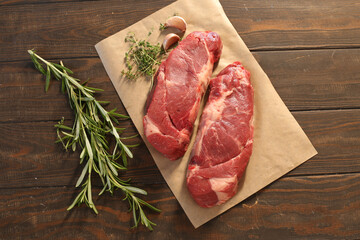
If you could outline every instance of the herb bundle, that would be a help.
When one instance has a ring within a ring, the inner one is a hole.
[[[147,195],[147,192],[139,188],[131,186],[128,180],[123,180],[119,178],[119,171],[123,171],[127,169],[127,158],[133,156],[129,148],[136,145],[126,145],[121,141],[127,137],[120,137],[120,133],[126,129],[114,127],[114,123],[118,124],[118,119],[127,119],[128,117],[122,114],[116,113],[116,109],[107,112],[102,105],[109,102],[97,101],[93,95],[102,89],[93,88],[86,85],[86,83],[80,83],[80,80],[69,75],[73,73],[70,69],[66,68],[60,60],[60,64],[52,63],[42,58],[33,51],[28,50],[36,69],[46,76],[45,85],[46,92],[49,87],[51,76],[62,82],[61,87],[63,93],[68,95],[70,106],[73,110],[75,115],[75,120],[72,127],[65,125],[63,119],[56,125],[58,138],[57,142],[61,142],[66,150],[71,149],[75,151],[78,146],[81,150],[80,159],[80,164],[85,164],[82,172],[76,184],[76,188],[81,185],[82,189],[68,209],[69,210],[75,206],[84,203],[96,213],[98,212],[92,199],[92,175],[97,174],[100,178],[103,184],[103,188],[99,195],[108,190],[111,194],[118,188],[121,189],[125,196],[123,200],[127,200],[129,204],[129,211],[133,211],[132,212],[136,228],[140,222],[152,231],[152,225],[157,225],[146,217],[142,207],[146,207],[157,212],[161,211],[143,200],[136,196],[136,194]],[[115,146],[110,154],[109,144],[106,138],[109,134],[115,140]],[[116,161],[121,158],[122,164]]]

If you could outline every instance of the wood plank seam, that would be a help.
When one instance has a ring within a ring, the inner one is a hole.
[[[360,171],[356,171],[352,172],[348,172],[339,174],[335,173],[328,173],[306,174],[290,175],[288,176],[287,174],[276,180],[265,187],[265,188],[277,181],[286,180],[297,178],[310,177],[336,177],[341,175],[342,176],[355,175],[360,174]],[[80,187],[76,188],[75,185],[40,185],[38,186],[32,186],[10,187],[0,187],[0,190],[5,190],[26,189],[37,189],[56,188],[67,188],[81,191]],[[167,185],[165,181],[153,181],[155,182],[147,183],[135,183],[136,187],[142,188],[143,187],[150,186]],[[92,185],[93,189],[102,190],[103,186],[101,185],[94,184]]]
[[[298,47],[290,48],[264,48],[248,49],[253,53],[260,53],[275,52],[273,53],[279,52],[292,51],[290,52],[307,51],[314,51],[335,50],[355,50],[360,49],[360,44],[357,46],[344,46],[346,45],[339,47],[340,46],[319,47],[302,47],[296,48]],[[100,57],[97,55],[81,55],[77,56],[75,55],[73,56],[68,56],[65,58],[48,58],[45,60],[52,61],[68,60],[77,59],[98,58]],[[0,58],[0,64],[15,63],[27,61],[30,58],[18,58],[20,59],[10,60],[1,60]],[[25,52],[24,55],[26,56]]]
[[[250,49],[249,48],[250,52],[255,53],[282,52],[289,51],[289,52],[310,51],[314,51],[335,50],[355,50],[360,49],[360,44],[357,46],[344,46],[340,47],[336,46],[324,47],[310,47],[288,48],[268,48]],[[73,55],[75,56],[68,56],[65,58],[48,58],[45,60],[52,61],[58,61],[62,60],[62,61],[75,59],[88,59],[99,58],[99,56],[97,55],[91,55],[85,56],[83,55],[79,56]],[[20,58],[22,59],[10,60],[1,60],[0,58],[0,64],[15,63],[27,62],[28,59],[31,63],[30,58]],[[239,34],[241,37],[240,33]]]
[[[74,0],[64,1],[58,0],[60,1],[52,1],[38,2],[34,2],[28,1],[30,2],[14,3],[0,3],[0,8],[4,6],[21,6],[32,5],[49,4],[69,3],[74,2],[72,3],[81,2],[85,2],[83,3],[90,2],[99,2],[99,0]],[[105,0],[104,2],[106,2]]]

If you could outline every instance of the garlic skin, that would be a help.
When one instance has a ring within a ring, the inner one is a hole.
[[[172,27],[177,29],[183,32],[185,32],[187,27],[187,23],[186,22],[182,17],[178,16],[174,16],[172,17],[168,18],[164,25],[166,27],[164,28]]]
[[[171,33],[169,35],[168,33],[165,37],[162,45],[165,51],[171,46],[180,40],[180,38],[177,34]]]

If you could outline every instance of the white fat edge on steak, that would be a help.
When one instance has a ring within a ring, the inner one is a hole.
[[[245,71],[241,69],[237,69],[235,73],[236,73],[237,77],[237,79],[240,79],[240,84],[246,85],[247,86],[251,85],[249,81],[245,81],[246,77],[245,75]]]
[[[230,94],[232,94],[232,91],[226,91],[221,93],[223,94],[218,98],[209,103],[209,105],[204,109],[203,113],[203,117],[207,118],[206,122],[201,126],[201,130],[200,130],[198,142],[195,145],[194,151],[194,155],[196,156],[200,155],[200,153],[202,145],[203,138],[208,130],[211,125],[212,127],[212,123],[217,121],[218,120],[222,117],[222,113],[225,107],[223,103]]]
[[[213,191],[216,193],[218,200],[217,205],[221,204],[228,200],[232,195],[231,192],[223,192],[224,189],[227,189],[228,186],[234,184],[235,182],[234,191],[237,187],[237,182],[238,184],[237,175],[234,175],[234,176],[227,178],[210,178],[209,181],[212,191]]]
[[[152,120],[152,119],[147,116],[145,116],[147,122],[147,126],[145,130],[145,136],[149,136],[153,134],[161,134],[161,135],[170,137],[174,138],[173,136],[167,135],[166,135],[160,131],[160,130],[157,126]],[[184,130],[178,131],[180,135],[181,136],[185,135],[186,137],[188,134],[186,129],[182,129]],[[180,137],[180,140],[182,140],[178,143],[182,143],[183,142],[182,139],[184,138]],[[179,140],[178,138],[177,140]]]
[[[198,165],[195,165],[191,170],[187,172],[187,178],[188,180],[193,177],[197,177],[196,175],[198,171],[200,168]]]
[[[147,124],[145,131],[145,135],[148,136],[152,135],[153,134],[162,134],[159,129],[154,123],[151,118],[146,115],[145,117]]]
[[[249,86],[253,87],[252,86],[250,81],[245,81],[246,76],[245,75],[245,71],[243,71],[237,70],[236,72],[237,74],[240,78],[240,84],[242,85]],[[254,120],[253,113],[249,121],[249,125],[252,129],[254,125]],[[253,140],[252,138],[250,139],[249,139],[245,145],[245,146],[249,144],[251,142],[252,144]],[[253,98],[253,108],[255,105],[254,99]],[[250,114],[250,112],[244,112],[243,110],[243,113],[248,114]]]
[[[209,84],[212,72],[213,66],[213,65],[211,62],[211,61],[208,50],[207,50],[209,58],[208,56],[208,59],[207,64],[203,66],[203,67],[197,76],[198,76],[199,82],[197,90],[203,93],[197,100],[197,103],[193,105],[192,110],[191,108],[189,116],[191,116],[194,118],[189,120],[194,122],[197,116],[196,112],[199,108],[200,102],[201,102],[201,98],[205,92]]]

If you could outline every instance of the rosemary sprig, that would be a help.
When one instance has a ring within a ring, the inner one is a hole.
[[[61,142],[63,146],[66,150],[71,149],[75,151],[77,146],[81,148],[80,163],[85,165],[80,176],[76,183],[76,187],[81,185],[82,189],[73,202],[66,210],[70,210],[76,205],[84,203],[96,213],[98,212],[92,199],[92,175],[97,174],[100,178],[103,184],[103,188],[99,195],[101,195],[105,190],[111,193],[117,188],[121,189],[125,196],[123,200],[127,200],[129,204],[129,211],[132,211],[134,222],[134,227],[137,227],[140,222],[152,231],[154,223],[147,218],[142,207],[146,207],[157,212],[162,211],[136,196],[136,194],[147,195],[147,192],[139,188],[131,186],[128,180],[123,180],[119,178],[119,171],[127,170],[127,157],[134,157],[129,148],[136,145],[127,145],[122,142],[123,138],[118,135],[125,129],[115,127],[114,123],[118,123],[118,119],[127,119],[128,117],[122,114],[116,113],[116,108],[110,111],[106,111],[101,104],[109,103],[95,100],[94,94],[102,89],[89,87],[84,83],[80,83],[80,80],[69,75],[73,72],[64,66],[62,62],[59,64],[49,62],[39,56],[32,50],[28,50],[36,69],[37,69],[46,76],[45,83],[45,90],[47,91],[49,87],[51,76],[62,82],[61,88],[63,93],[68,95],[70,106],[73,110],[75,115],[75,120],[72,127],[65,125],[63,119],[56,125],[58,138],[57,142]],[[111,135],[115,141],[115,146],[111,154],[110,150],[106,136]],[[116,162],[120,157],[122,160],[122,164]]]
[[[121,71],[123,75],[130,79],[136,79],[141,76],[148,76],[152,78],[156,71],[156,66],[160,64],[162,56],[165,52],[159,43],[155,45],[151,44],[148,40],[139,40],[136,38],[134,33],[130,33],[125,37],[125,42],[130,44],[129,50],[125,54],[125,58],[126,70]],[[150,36],[152,32],[151,31],[147,34]]]

